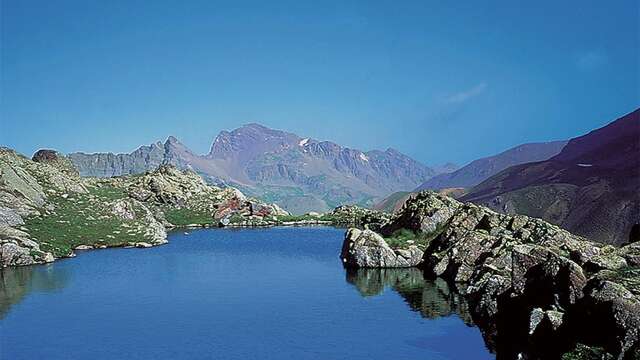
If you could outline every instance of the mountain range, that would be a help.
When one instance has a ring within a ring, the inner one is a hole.
[[[304,138],[292,133],[271,129],[254,122],[231,131],[222,131],[213,141],[209,153],[200,155],[194,153],[171,135],[164,143],[159,142],[141,147],[129,154],[95,153],[73,153],[68,156],[83,176],[105,177],[140,173],[155,169],[159,164],[169,163],[181,168],[189,168],[199,173],[210,183],[227,184],[240,188],[244,193],[274,202],[294,213],[304,213],[310,211],[325,211],[341,204],[356,204],[368,206],[387,195],[396,191],[412,189],[442,171],[454,169],[453,165],[447,164],[435,170],[393,149],[362,151],[341,146],[333,142]]]
[[[491,177],[468,191],[461,199],[482,204],[499,211],[511,214],[518,213],[541,218],[562,226],[575,233],[599,242],[621,244],[631,240],[631,234],[639,233],[640,213],[640,108],[601,128],[570,140],[560,153],[547,160],[513,166]]]
[[[214,140],[209,153],[198,156],[171,135],[165,142],[144,146],[129,154],[93,154],[75,153],[68,155],[82,175],[103,177],[139,173],[154,169],[163,162],[195,170],[209,182],[235,186],[248,194],[279,205],[296,214],[311,211],[324,211],[341,204],[356,204],[388,211],[398,210],[413,191],[432,189],[509,214],[517,213],[541,218],[564,227],[575,233],[603,243],[621,244],[628,241],[631,233],[640,233],[640,108],[616,120],[606,126],[571,140],[524,144],[495,155],[473,161],[459,169],[450,164],[431,168],[393,149],[364,151],[352,149],[327,141],[320,141],[256,124],[248,124],[232,131],[222,131]]]
[[[476,185],[503,170],[512,166],[524,163],[545,160],[559,153],[567,143],[567,141],[555,141],[551,142],[529,143],[514,147],[496,155],[483,158],[473,161],[457,170],[435,176],[420,185],[415,191],[429,189],[438,190],[448,188],[468,188]]]

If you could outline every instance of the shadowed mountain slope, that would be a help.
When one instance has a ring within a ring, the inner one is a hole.
[[[511,166],[529,162],[545,160],[559,153],[567,142],[565,141],[552,141],[554,142],[532,143],[520,145],[493,156],[482,158],[474,161],[453,172],[442,174],[435,176],[419,186],[416,191],[428,189],[437,190],[447,188],[465,188],[474,186],[503,170]]]
[[[640,109],[585,135],[571,139],[561,152],[548,160],[513,166],[488,179],[470,190],[461,200],[483,204],[499,211],[511,214],[518,213],[541,218],[562,226],[575,233],[600,242],[619,244],[628,241],[634,225],[640,223]]]

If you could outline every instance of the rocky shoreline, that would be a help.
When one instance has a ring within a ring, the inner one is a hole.
[[[301,216],[293,216],[276,205],[266,203],[246,196],[236,188],[222,188],[206,184],[202,177],[190,170],[179,170],[171,165],[161,165],[157,169],[142,174],[105,178],[82,178],[71,162],[64,155],[52,150],[40,150],[30,160],[10,149],[0,147],[0,267],[29,265],[52,262],[56,259],[74,257],[76,251],[121,247],[147,248],[167,243],[167,230],[196,227],[249,227],[326,225],[351,226],[363,223],[374,224],[386,221],[388,216],[383,213],[352,206],[341,206],[326,214],[311,213]]]
[[[497,355],[497,359],[640,359],[640,242],[617,248],[588,241],[540,219],[500,214],[481,206],[465,203],[431,192],[422,192],[410,199],[402,210],[376,231],[348,229],[340,257],[347,268],[419,267],[427,277],[439,277],[455,285],[468,300],[473,321],[480,327],[487,344]]]

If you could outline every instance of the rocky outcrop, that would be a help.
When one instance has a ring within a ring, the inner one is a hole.
[[[576,343],[601,348],[621,359],[633,358],[640,350],[638,335],[640,283],[637,279],[640,274],[637,261],[640,247],[635,243],[619,248],[593,243],[542,220],[519,215],[511,216],[498,213],[478,205],[460,202],[434,192],[422,192],[408,200],[404,208],[379,230],[385,237],[404,229],[417,238],[426,234],[430,240],[422,252],[422,262],[416,262],[427,274],[461,284],[475,322],[480,326],[487,342],[502,358],[557,358],[563,353],[572,351]],[[372,232],[360,239],[360,232],[349,229],[341,256],[346,265],[352,267],[390,266],[405,265],[396,261],[396,251],[382,237]],[[608,337],[598,330],[599,325],[607,329]]]
[[[392,249],[382,237],[376,233],[370,230],[361,230],[353,228],[347,232],[341,254],[342,262],[348,267],[373,268],[392,268],[411,267],[419,265],[422,261],[422,251],[416,246],[410,246],[405,249]]]
[[[383,212],[368,209],[353,205],[343,205],[337,207],[326,215],[332,219],[333,224],[340,225],[361,226],[372,229],[378,229],[389,220],[390,216]]]
[[[0,267],[13,266],[22,266],[55,261],[52,253],[41,251],[39,244],[30,238],[27,232],[7,226],[0,226],[0,263]]]
[[[52,206],[46,201],[51,194],[86,193],[85,187],[77,183],[77,174],[69,166],[69,162],[59,153],[52,151],[40,151],[34,157],[38,162],[32,161],[8,148],[0,148],[0,267],[28,265],[53,261],[54,257],[51,252],[41,250],[39,243],[30,237],[23,226],[27,217],[39,216],[44,212],[51,210]]]
[[[130,197],[142,202],[154,204],[169,209],[184,209],[201,214],[209,218],[211,223],[226,226],[242,221],[260,222],[277,217],[290,214],[274,204],[268,204],[246,196],[236,188],[221,188],[207,184],[199,175],[190,170],[181,170],[171,165],[162,165],[157,169],[140,176],[125,179],[118,185],[126,190]]]

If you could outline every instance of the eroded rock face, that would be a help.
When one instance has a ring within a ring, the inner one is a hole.
[[[347,232],[341,253],[341,257],[344,264],[349,267],[393,268],[410,267],[416,266],[420,264],[422,260],[422,251],[416,246],[410,246],[405,249],[392,249],[380,235],[370,230],[361,230],[353,228]]]
[[[141,176],[125,180],[121,186],[126,187],[129,196],[141,202],[165,205],[170,207],[185,208],[210,215],[213,220],[217,220],[221,225],[225,226],[231,223],[231,217],[236,214],[242,217],[252,217],[259,218],[288,215],[290,214],[274,204],[269,204],[247,197],[240,191],[234,188],[226,188],[222,189],[215,186],[208,185],[198,174],[189,170],[180,170],[173,166],[164,164],[155,171],[148,172]]]
[[[387,236],[393,234],[396,230],[405,229],[427,233],[431,233],[436,231],[446,223],[453,215],[461,203],[447,196],[434,196],[429,192],[421,192],[411,197],[405,204],[402,210],[389,222],[384,225],[381,229],[381,233]]]

